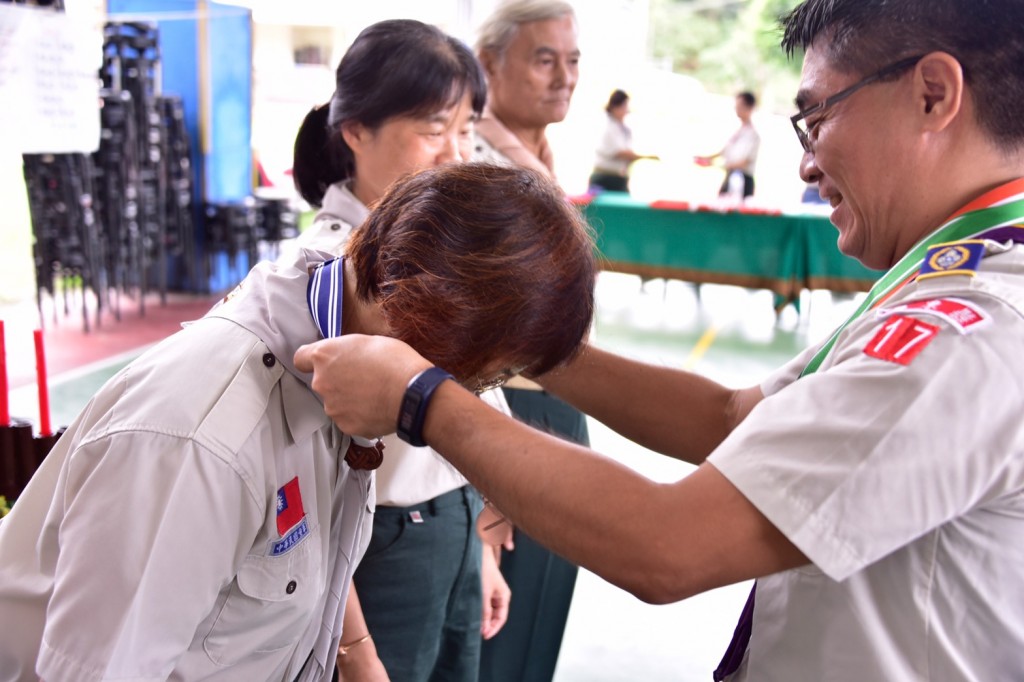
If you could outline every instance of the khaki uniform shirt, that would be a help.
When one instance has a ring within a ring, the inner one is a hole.
[[[1019,679],[1024,666],[1024,490],[1024,345],[1024,247],[986,243],[987,253],[975,275],[947,275],[908,284],[879,310],[867,312],[847,327],[817,372],[796,380],[815,349],[805,353],[761,386],[767,396],[708,459],[813,563],[758,580],[749,656],[733,680],[925,681]]]
[[[351,575],[370,537],[373,472],[352,471],[342,460],[350,440],[333,426],[303,376],[291,364],[296,347],[319,338],[305,303],[306,253],[292,268],[258,265],[230,300],[152,349],[110,379],[60,439],[0,527],[0,680],[241,680],[330,680],[333,669]]]

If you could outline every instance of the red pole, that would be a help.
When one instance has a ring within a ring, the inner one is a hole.
[[[6,427],[10,426],[9,402],[8,387],[8,378],[6,360],[6,354],[4,330],[4,322],[0,319],[0,427]]]
[[[45,357],[42,334],[42,330],[35,330],[34,335],[36,358],[37,381],[39,400],[40,424],[40,436],[47,437],[52,435],[50,420],[50,413]]]

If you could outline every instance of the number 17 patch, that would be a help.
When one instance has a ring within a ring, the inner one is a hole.
[[[896,315],[888,318],[864,349],[865,354],[885,361],[908,365],[931,341],[939,333],[939,327],[907,316]]]

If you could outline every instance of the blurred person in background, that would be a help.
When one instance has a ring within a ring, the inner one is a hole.
[[[343,681],[392,679],[396,682],[440,680],[472,682],[478,673],[481,640],[499,632],[507,615],[509,592],[492,551],[484,553],[474,525],[483,503],[463,477],[428,448],[414,448],[393,436],[383,438],[387,453],[376,476],[377,507],[370,547],[354,578],[338,661]],[[487,89],[480,66],[469,47],[432,26],[410,20],[387,20],[368,27],[357,37],[337,66],[335,91],[329,102],[310,111],[296,138],[293,173],[297,188],[309,204],[319,207],[314,224],[299,237],[298,243],[334,252],[342,247],[390,185],[405,175],[438,165],[468,160],[472,152],[473,128],[483,109]],[[508,410],[500,391],[490,390],[482,398],[499,409]]]
[[[546,135],[547,126],[565,119],[577,81],[580,55],[577,39],[577,19],[572,5],[562,0],[502,0],[479,28],[475,50],[488,80],[487,106],[476,128],[474,159],[525,166],[554,178],[554,160]],[[505,541],[501,557],[501,570],[514,596],[503,632],[484,643],[480,673],[482,682],[550,681],[554,672],[576,579],[577,567],[542,547],[516,529],[512,538]],[[502,389],[514,416],[527,423],[580,444],[590,443],[584,415],[532,382],[518,377]]]
[[[632,147],[632,130],[625,124],[625,119],[629,112],[629,95],[621,89],[612,91],[605,109],[607,116],[606,126],[596,153],[596,159],[594,169],[589,179],[591,189],[629,193],[629,170],[635,161],[642,159],[659,159],[656,155],[637,154]]]
[[[719,191],[720,195],[735,196],[739,199],[745,199],[753,195],[755,190],[754,175],[761,137],[752,124],[752,117],[756,104],[756,96],[751,92],[745,91],[738,94],[735,99],[735,112],[740,121],[740,126],[729,139],[721,150],[712,155],[695,157],[695,161],[700,165],[709,166],[716,158],[721,158],[725,169],[725,176]]]

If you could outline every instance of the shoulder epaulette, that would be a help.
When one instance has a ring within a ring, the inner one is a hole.
[[[934,245],[929,248],[923,261],[917,277],[918,280],[940,276],[955,275],[961,275],[974,276],[985,253],[984,241],[979,239],[961,241]]]

